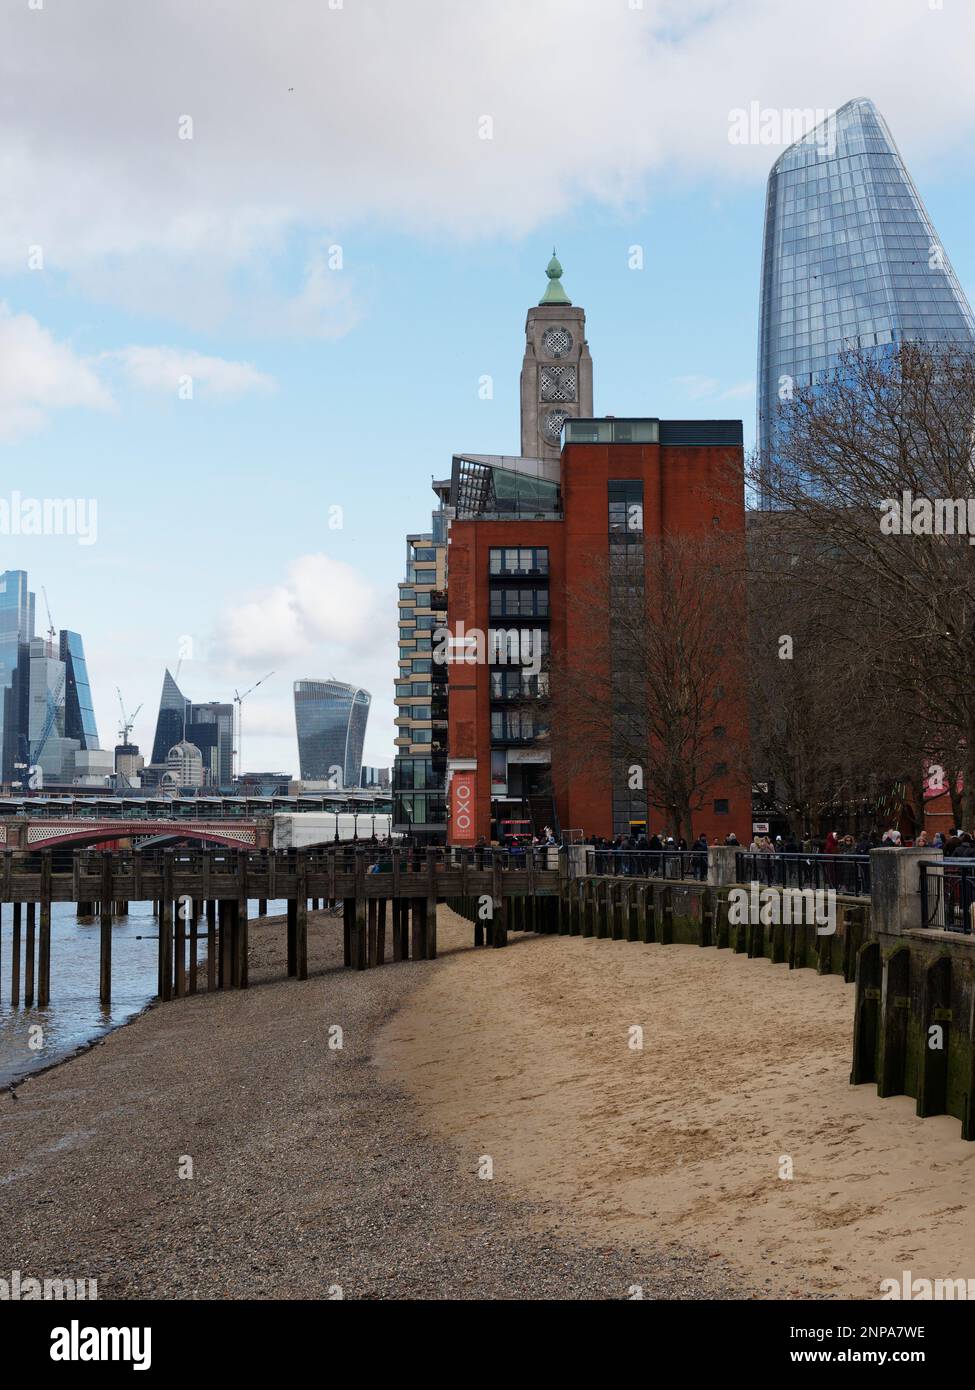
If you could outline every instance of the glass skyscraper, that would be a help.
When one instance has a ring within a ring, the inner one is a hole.
[[[765,468],[773,467],[776,415],[793,387],[812,386],[826,377],[845,349],[888,351],[901,341],[975,344],[975,318],[885,121],[869,99],[850,101],[778,158],[768,179],[762,269],[758,381],[758,440]]]
[[[306,781],[327,781],[334,775],[332,769],[339,768],[346,788],[359,788],[364,741],[371,699],[370,694],[363,689],[334,680],[299,680],[293,685],[299,758],[299,779]]]
[[[228,703],[208,702],[201,704],[190,704],[187,715],[186,738],[200,750],[210,786],[231,788],[233,778],[234,716],[233,704]]]
[[[164,676],[152,754],[152,763],[156,765],[164,764],[170,749],[184,740],[190,702],[184,697],[171,674],[167,668]]]
[[[30,643],[34,635],[34,595],[29,592],[27,572],[22,571],[7,571],[0,574],[0,780],[5,783],[20,782],[26,778],[29,759],[28,738],[29,716]]]
[[[64,730],[66,738],[77,739],[82,750],[99,750],[99,744],[92,697],[82,639],[78,633],[62,629],[60,633],[59,659],[65,664],[64,717]]]

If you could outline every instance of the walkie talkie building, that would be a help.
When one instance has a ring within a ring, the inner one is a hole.
[[[295,714],[299,756],[299,778],[304,781],[328,781],[339,776],[333,769],[339,769],[345,788],[359,788],[364,741],[371,699],[366,690],[334,680],[315,680],[307,679],[294,682]]]
[[[774,466],[776,416],[795,388],[822,382],[846,349],[888,351],[901,341],[975,344],[975,318],[888,127],[871,100],[859,99],[847,103],[789,148],[777,159],[768,179],[762,269],[758,379],[758,440],[765,472]],[[770,501],[763,487],[763,505]]]

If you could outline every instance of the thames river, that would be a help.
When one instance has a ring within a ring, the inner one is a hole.
[[[157,925],[150,902],[132,903],[128,915],[117,919],[113,928],[111,1007],[103,1009],[98,1000],[100,926],[97,919],[79,923],[74,903],[52,904],[51,957],[51,1003],[45,1008],[11,1007],[12,905],[3,903],[0,933],[0,1087],[57,1062],[78,1048],[132,1018],[154,997],[157,986]],[[26,941],[26,913],[21,932],[21,999],[23,988]],[[199,924],[204,936],[198,947],[200,961],[205,959],[205,922]],[[283,903],[268,903],[268,915],[286,911]],[[257,902],[250,904],[251,914],[256,914]]]

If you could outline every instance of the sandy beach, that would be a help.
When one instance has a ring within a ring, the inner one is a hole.
[[[760,1297],[768,1281],[748,1280],[705,1252],[660,1242],[649,1227],[640,1239],[574,1231],[560,1207],[533,1199],[530,1183],[477,1176],[477,1158],[484,1150],[438,1136],[439,1118],[373,1062],[377,1036],[417,992],[430,985],[430,1028],[413,1008],[408,1029],[461,1076],[476,1058],[478,1031],[441,1030],[441,1010],[457,988],[491,988],[517,963],[556,957],[561,943],[539,941],[535,958],[523,942],[507,953],[472,952],[470,927],[441,908],[442,959],[354,973],[341,969],[341,924],[330,915],[309,914],[309,981],[286,979],[282,920],[251,926],[251,990],[198,996],[155,1007],[84,1053],[0,1096],[0,1272],[18,1270],[23,1278],[96,1278],[100,1297],[188,1298],[626,1299],[636,1285],[650,1298]],[[336,1026],[342,1029],[342,1049],[329,1047]]]
[[[577,938],[515,937],[506,951],[459,952],[413,994],[384,1030],[376,1056],[385,1076],[411,1091],[431,1127],[456,1146],[459,1163],[489,1153],[500,1191],[536,1202],[545,1220],[579,1236],[623,1245],[651,1240],[730,1259],[744,1282],[790,1297],[877,1298],[884,1277],[975,1277],[975,1145],[960,1141],[958,1120],[944,1116],[919,1120],[908,1097],[879,1100],[873,1086],[849,1086],[853,990],[841,980],[712,949]],[[441,909],[442,936],[468,940],[469,924],[449,929]],[[643,1028],[643,1049],[629,1047],[632,1027]]]

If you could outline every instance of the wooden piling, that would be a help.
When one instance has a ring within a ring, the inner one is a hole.
[[[102,1007],[110,1007],[112,982],[112,855],[106,852],[102,856],[101,873],[102,909],[100,919],[100,942],[99,999]]]
[[[22,906],[21,902],[15,902],[13,906],[12,925],[11,995],[11,1005],[19,1008],[20,1000],[21,942],[22,918]]]
[[[34,1002],[35,974],[36,908],[35,902],[29,902],[27,906],[26,923],[26,940],[25,981],[24,1002],[25,1006],[32,1006]]]
[[[369,899],[367,905],[367,962],[369,967],[373,968],[378,965],[378,899]]]
[[[295,977],[297,973],[297,899],[288,899],[287,906],[286,943],[287,947],[287,973],[289,977]]]
[[[207,942],[207,992],[212,992],[216,989],[217,967],[216,920],[216,900],[208,898],[206,902]]]
[[[427,959],[435,959],[437,954],[437,850],[433,848],[427,850],[427,903],[425,933],[425,955]]]
[[[40,907],[38,963],[38,1007],[48,1007],[50,999],[51,925],[52,856],[50,851],[44,851],[42,855],[41,870],[41,896]]]
[[[307,914],[307,856],[299,850],[296,874],[297,884],[296,947],[297,979],[302,980],[308,979]]]
[[[159,997],[164,1003],[173,999],[173,898],[168,894],[159,899]],[[166,869],[164,865],[164,882],[166,877]],[[169,880],[171,888],[171,874]]]
[[[248,956],[249,952],[249,906],[248,883],[248,862],[246,852],[238,850],[237,859],[237,878],[238,892],[237,909],[235,915],[235,931],[237,950],[235,965],[235,988],[247,989],[249,984]]]
[[[380,899],[378,903],[377,928],[376,957],[375,964],[380,965],[385,964],[385,945],[386,933],[387,899]]]
[[[219,905],[220,964],[219,969],[219,988],[226,990],[233,988],[233,900],[221,899]]]

